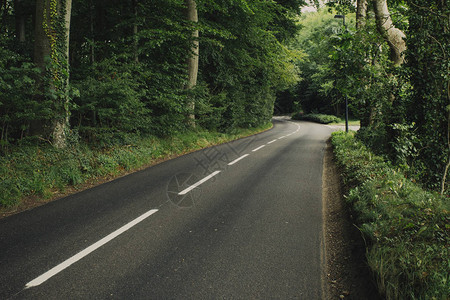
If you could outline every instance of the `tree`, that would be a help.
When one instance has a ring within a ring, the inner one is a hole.
[[[133,11],[134,15],[133,32],[133,41],[134,59],[137,64],[139,61],[139,52],[138,48],[139,44],[138,33],[138,5],[137,0],[132,0]]]
[[[417,124],[414,129],[420,141],[418,146],[420,150],[412,162],[412,167],[417,175],[427,186],[444,193],[449,191],[448,180],[448,174],[450,166],[450,1],[434,0],[408,0],[409,9],[407,15],[409,19],[408,38],[408,49],[406,53],[407,62],[405,66],[412,89],[410,94],[405,104],[406,121]]]
[[[374,8],[378,30],[383,37],[384,37],[390,48],[391,53],[390,57],[393,62],[397,66],[401,65],[404,61],[404,52],[406,49],[405,34],[399,29],[395,27],[392,20],[387,3],[387,0],[374,0]]]
[[[66,137],[68,130],[69,112],[68,101],[68,91],[69,71],[68,66],[69,44],[70,21],[72,0],[36,0],[36,13],[35,36],[34,63],[40,68],[46,79],[41,82],[43,96],[52,98],[54,111],[51,117],[47,120],[39,120],[33,124],[32,132],[36,134],[50,135],[52,143],[55,147],[61,148],[66,146]]]
[[[14,3],[14,8],[16,16],[16,37],[20,43],[24,43],[26,39],[25,34],[25,17],[23,4],[24,0],[15,0]]]
[[[365,27],[366,23],[367,12],[368,4],[367,0],[357,0],[356,22],[356,26],[357,30],[360,30]]]
[[[185,89],[189,90],[197,85],[197,81],[199,66],[199,30],[195,27],[198,22],[198,18],[197,5],[195,0],[185,0],[186,8],[186,16],[188,21],[191,22],[194,27],[192,31],[192,36],[193,40],[192,42],[191,53],[187,61],[188,79]],[[194,113],[195,109],[195,102],[191,100],[188,104],[190,113],[189,117],[190,117],[192,124],[195,124],[195,117]]]
[[[169,136],[174,133],[189,130],[194,120],[199,126],[208,129],[230,130],[236,127],[257,126],[270,121],[275,93],[299,79],[294,65],[297,55],[285,47],[285,43],[296,30],[296,16],[303,1],[299,0],[188,0],[78,0],[72,11],[68,0],[1,0],[0,53],[0,92],[5,96],[0,99],[1,144],[17,143],[24,137],[37,135],[59,147],[63,147],[66,132],[72,128],[85,141],[93,141],[100,146],[127,143],[141,135]],[[23,38],[23,16],[25,16],[25,46],[22,54],[18,45]],[[33,86],[37,91],[30,89],[13,97],[15,90],[23,86]],[[70,63],[71,103],[67,101],[69,63]],[[37,12],[34,26],[30,26],[31,6]],[[67,40],[70,23],[77,30],[72,30],[69,47]],[[37,71],[30,62],[32,56],[41,73],[33,77]],[[34,52],[26,47],[35,39]],[[67,124],[70,109],[70,128]],[[70,50],[70,62],[66,61]]]

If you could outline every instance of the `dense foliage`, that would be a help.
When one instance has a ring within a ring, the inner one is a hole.
[[[334,41],[330,37],[335,36],[341,28],[337,20],[334,20],[332,15],[323,10],[316,13],[307,14],[301,17],[301,21],[302,28],[291,42],[290,47],[294,49],[301,49],[304,58],[298,62],[298,67],[301,71],[302,79],[296,87],[290,89],[290,93],[283,93],[279,99],[279,103],[300,101],[301,110],[306,114],[313,113],[334,114],[339,115],[342,111],[342,106],[339,102],[339,96],[331,83],[335,74],[330,74],[329,61],[329,53],[333,48]],[[282,105],[288,109],[294,105],[284,104]]]
[[[341,119],[333,115],[317,114],[311,114],[295,113],[292,117],[292,119],[297,120],[310,121],[323,124],[336,123],[342,122],[341,121]]]
[[[348,196],[346,200],[352,209],[356,224],[363,234],[368,248],[367,253],[368,264],[374,272],[381,292],[388,299],[446,299],[449,295],[449,250],[448,246],[450,242],[450,203],[436,193],[426,192],[406,178],[390,164],[385,162],[384,158],[375,155],[351,134],[346,134],[341,131],[333,134],[332,141],[336,158],[343,175],[343,180],[348,190]]]
[[[151,136],[142,138],[128,145],[117,145],[101,149],[83,144],[69,144],[65,149],[60,149],[47,145],[21,147],[10,153],[0,157],[0,204],[1,212],[17,211],[17,207],[25,197],[31,197],[42,200],[54,198],[73,186],[79,187],[86,183],[91,184],[120,176],[132,171],[172,157],[258,133],[271,128],[273,124],[269,123],[260,127],[249,129],[239,129],[227,133],[213,132],[199,129],[192,131],[174,134],[169,137],[162,138]],[[25,205],[34,201],[25,201]]]
[[[374,3],[382,0],[370,0],[363,28],[356,28],[356,24],[353,4],[360,1],[333,1],[330,8],[302,16],[301,23],[306,28],[299,32],[291,47],[304,51],[307,57],[300,64],[302,79],[296,88],[292,88],[291,99],[299,99],[304,113],[332,113],[341,116],[343,112],[342,105],[346,97],[349,102],[350,113],[361,120],[361,129],[357,136],[377,153],[385,156],[403,169],[409,177],[421,183],[426,187],[443,193],[449,190],[447,182],[449,167],[450,144],[449,140],[450,74],[449,68],[450,62],[450,3],[446,1],[388,1],[392,26],[406,33],[406,47],[404,64],[392,61],[392,46],[380,29],[376,21],[376,14],[372,9]],[[346,27],[342,26],[342,19],[334,19],[335,13],[346,14]]]
[[[424,179],[427,185],[437,188],[448,189],[443,185],[443,176],[448,173],[448,165],[450,161],[450,56],[450,1],[438,1],[410,0],[408,13],[409,25],[407,42],[408,46],[406,70],[408,78],[412,86],[410,95],[405,99],[404,108],[405,120],[407,124],[414,124],[412,129],[416,138],[412,140],[417,151],[408,157],[408,161],[414,172]]]
[[[168,136],[190,129],[193,125],[188,116],[195,113],[197,127],[227,131],[240,127],[251,127],[264,124],[272,117],[274,98],[277,92],[295,83],[299,79],[294,63],[298,58],[297,52],[286,49],[285,44],[297,30],[295,19],[300,12],[301,0],[257,1],[216,0],[212,1],[197,0],[199,24],[186,20],[186,0],[83,0],[72,2],[69,51],[70,89],[67,94],[70,126],[67,138],[69,142],[77,140],[101,147],[128,143],[140,136]],[[0,108],[1,150],[4,155],[13,145],[53,140],[46,132],[32,130],[38,123],[63,117],[55,104],[55,81],[35,65],[36,57],[33,53],[33,47],[37,42],[35,18],[37,6],[44,1],[24,0],[20,1],[2,0],[0,8]],[[191,56],[195,38],[192,33],[195,29],[200,31],[199,79],[194,89],[186,89],[187,75],[187,59]],[[66,66],[62,59],[56,66],[48,59],[47,67],[59,67],[60,74],[67,75]],[[69,0],[47,0],[60,6]],[[38,86],[47,83],[50,89],[42,90]],[[53,28],[64,23],[49,23]],[[195,111],[187,104],[195,102]]]
[[[286,44],[298,29],[296,21],[303,0],[252,1],[240,0],[195,0],[198,22],[188,17],[189,0],[0,0],[0,206],[16,205],[21,197],[29,195],[50,196],[50,192],[100,176],[115,174],[121,170],[143,165],[163,154],[177,153],[233,137],[237,129],[254,128],[267,125],[271,119],[276,93],[298,82],[298,71],[294,63],[299,59],[298,52],[287,49]],[[189,59],[193,57],[199,42],[199,70],[196,85],[191,86]],[[55,128],[63,142],[56,145]],[[71,17],[70,26],[66,18],[67,14]],[[70,27],[70,39],[65,38]]]

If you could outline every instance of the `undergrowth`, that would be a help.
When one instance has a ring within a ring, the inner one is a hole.
[[[168,138],[148,137],[137,140],[132,144],[116,146],[112,146],[105,148],[94,148],[78,143],[73,143],[64,149],[57,149],[49,145],[33,146],[23,146],[13,149],[10,153],[0,157],[0,208],[10,208],[20,205],[22,198],[32,195],[42,199],[51,198],[55,192],[62,192],[69,187],[78,185],[92,180],[119,175],[153,163],[158,160],[223,143],[266,130],[273,125],[268,123],[267,125],[250,129],[237,129],[229,133],[211,132],[199,129],[193,131],[176,134]]]
[[[295,113],[292,117],[292,119],[297,120],[310,121],[323,124],[337,123],[341,122],[341,119],[333,115],[319,114],[309,114]]]
[[[367,243],[367,260],[376,277],[380,291],[388,299],[449,299],[450,295],[450,233],[449,199],[423,190],[406,177],[388,162],[375,155],[359,141],[355,138],[353,133],[347,134],[341,131],[332,135],[335,156],[341,169],[344,184],[348,190],[346,201],[350,206],[357,225],[361,231]]]

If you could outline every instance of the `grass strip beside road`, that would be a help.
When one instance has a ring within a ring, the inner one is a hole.
[[[388,299],[450,299],[450,206],[449,199],[436,194],[425,191],[408,179],[392,165],[381,157],[375,155],[350,133],[333,132],[332,142],[336,159],[342,175],[342,179],[346,189],[346,201],[352,211],[354,221],[366,240],[368,264],[373,271],[381,294]]]
[[[8,154],[0,157],[0,217],[9,215],[41,204],[66,195],[144,168],[174,157],[262,132],[272,128],[272,122],[260,127],[248,129],[238,129],[230,133],[211,132],[199,129],[188,132],[184,132],[167,138],[149,137],[143,138],[129,145],[122,145],[99,149],[75,142],[64,149],[57,149],[49,145],[17,147]]]

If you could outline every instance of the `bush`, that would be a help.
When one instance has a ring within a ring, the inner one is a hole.
[[[341,119],[337,117],[332,115],[318,114],[309,114],[295,113],[292,117],[292,119],[297,120],[310,121],[320,123],[322,124],[337,123],[341,122]]]
[[[367,243],[367,255],[368,263],[376,276],[380,292],[390,299],[448,299],[450,292],[449,278],[450,270],[450,252],[448,246],[450,242],[450,225],[449,202],[447,198],[423,190],[408,179],[380,157],[372,154],[361,142],[355,139],[354,134],[347,134],[343,132],[335,132],[332,137],[332,141],[337,162],[341,169],[344,183],[349,190],[346,200],[352,209],[356,224],[363,234]]]
[[[19,205],[23,197],[34,195],[41,199],[51,198],[54,191],[64,191],[65,187],[78,185],[96,178],[113,176],[139,168],[164,157],[168,157],[226,142],[263,131],[271,127],[270,123],[260,127],[249,129],[237,129],[232,133],[226,134],[218,132],[211,132],[198,128],[194,130],[181,133],[165,138],[150,136],[136,140],[130,145],[116,145],[104,148],[99,148],[95,146],[90,146],[73,142],[66,149],[57,149],[49,145],[43,144],[39,146],[22,144],[21,146],[15,146],[10,153],[0,157],[0,208],[7,208]]]

